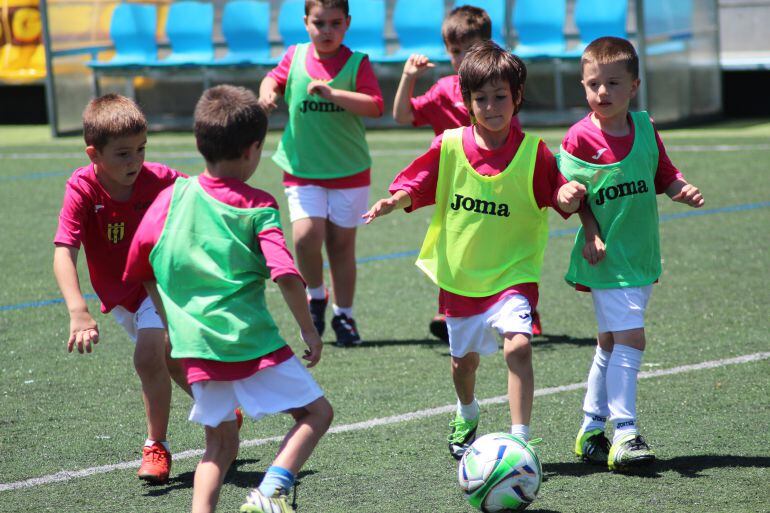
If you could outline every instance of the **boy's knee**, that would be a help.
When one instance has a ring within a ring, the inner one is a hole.
[[[507,361],[515,360],[516,362],[530,361],[532,357],[532,349],[529,337],[521,334],[517,334],[510,338],[506,338],[504,346],[504,353]]]
[[[478,367],[478,359],[470,357],[470,355],[466,355],[465,357],[452,357],[452,370],[457,373],[464,374],[468,374],[472,373],[476,371]]]

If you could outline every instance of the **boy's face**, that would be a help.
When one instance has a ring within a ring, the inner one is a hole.
[[[483,40],[479,38],[472,38],[472,39],[459,43],[455,43],[445,42],[446,50],[450,57],[450,61],[456,74],[466,54],[471,47],[478,42]]]
[[[615,63],[603,64],[592,62],[586,62],[583,68],[582,81],[586,94],[586,98],[590,107],[596,116],[602,119],[611,119],[619,117],[626,117],[631,99],[635,97],[639,84],[639,79],[634,79],[632,75],[627,69],[624,63],[619,62]]]
[[[469,108],[477,123],[491,132],[508,131],[511,123],[515,108],[515,100],[512,95],[510,85],[506,82],[494,81],[485,83],[480,89],[471,91]]]
[[[147,142],[146,131],[138,134],[121,136],[110,139],[100,151],[93,146],[86,147],[86,152],[90,159],[95,165],[98,178],[109,190],[110,186],[120,188],[130,187],[134,184],[143,165],[145,157],[145,149]]]
[[[305,18],[305,25],[311,40],[320,58],[321,57],[334,55],[337,51],[342,43],[346,32],[350,25],[350,16],[345,16],[344,11],[338,8],[327,9],[317,5],[312,7],[309,13]]]

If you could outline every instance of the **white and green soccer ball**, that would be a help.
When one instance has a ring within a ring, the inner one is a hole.
[[[469,503],[474,507],[486,513],[504,513],[523,510],[536,498],[542,479],[542,469],[538,456],[526,442],[520,438],[506,433],[491,433],[478,438],[464,454],[459,464],[458,479]]]

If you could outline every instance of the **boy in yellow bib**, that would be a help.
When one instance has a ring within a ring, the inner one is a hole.
[[[629,104],[638,89],[638,57],[631,43],[622,38],[602,37],[588,45],[581,58],[582,80],[591,113],[571,127],[564,139],[559,156],[561,172],[569,179],[576,180],[587,187],[587,202],[580,215],[584,225],[577,235],[566,280],[580,290],[591,290],[598,326],[597,347],[589,373],[583,407],[584,419],[575,441],[575,454],[587,463],[607,464],[612,471],[653,462],[655,455],[638,431],[636,420],[636,384],[645,345],[644,314],[652,289],[661,272],[656,194],[665,193],[673,200],[698,208],[705,202],[698,188],[688,183],[670,161],[647,112],[628,112]],[[607,418],[615,425],[612,444],[604,434]]]
[[[396,209],[413,210],[436,203],[435,212],[417,262],[418,267],[440,287],[439,310],[447,317],[453,381],[458,398],[457,414],[450,424],[449,451],[458,460],[475,438],[479,420],[479,406],[474,394],[476,373],[481,355],[497,352],[500,335],[504,338],[504,353],[508,369],[508,390],[512,433],[528,441],[534,385],[531,357],[532,312],[537,304],[540,271],[547,240],[546,207],[554,207],[565,217],[578,209],[585,187],[575,182],[568,183],[558,172],[555,159],[544,143],[510,123],[522,103],[526,69],[522,61],[490,41],[476,43],[468,52],[459,69],[460,84],[463,100],[472,116],[472,126],[448,130],[435,138],[428,152],[418,158],[397,176],[390,188],[391,197],[377,201],[365,216],[367,223]]]

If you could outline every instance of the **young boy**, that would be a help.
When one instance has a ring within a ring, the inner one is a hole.
[[[324,285],[322,248],[325,244],[329,262],[334,296],[332,325],[338,346],[347,347],[362,344],[353,313],[353,303],[356,279],[355,242],[357,226],[367,208],[371,160],[360,116],[379,117],[383,111],[382,95],[370,63],[364,54],[352,51],[341,43],[351,22],[347,0],[306,0],[304,20],[311,42],[290,47],[280,63],[265,77],[260,86],[260,103],[268,112],[274,109],[277,98],[284,94],[289,112],[289,120],[273,160],[284,172],[283,182],[288,200],[298,267],[307,284],[311,314],[319,334],[324,333],[328,291]]]
[[[564,216],[578,209],[585,188],[573,182],[567,183],[559,173],[554,156],[541,140],[523,132],[510,122],[522,103],[526,69],[521,60],[490,41],[483,41],[471,47],[459,70],[460,84],[464,101],[472,117],[473,125],[446,131],[435,138],[428,151],[414,161],[396,177],[390,188],[391,197],[377,201],[365,216],[367,223],[396,209],[412,210],[436,203],[435,212],[416,264],[440,287],[439,302],[441,312],[447,316],[452,376],[458,399],[456,416],[450,424],[449,451],[458,460],[475,438],[480,411],[474,392],[480,355],[496,353],[500,336],[504,339],[504,354],[508,369],[508,391],[512,433],[528,441],[534,389],[531,347],[531,313],[537,302],[540,270],[547,241],[546,207],[554,207]]]
[[[637,55],[631,43],[622,38],[602,37],[589,44],[581,57],[582,81],[591,113],[569,129],[563,141],[560,154],[560,168],[565,177],[585,185],[588,199],[586,206],[594,216],[580,215],[584,225],[576,239],[566,280],[581,290],[591,290],[598,326],[598,344],[588,377],[587,390],[583,404],[584,420],[576,439],[575,452],[585,462],[608,465],[610,469],[619,470],[653,461],[655,456],[636,426],[636,384],[645,345],[644,314],[652,289],[661,272],[656,194],[665,192],[673,200],[698,208],[705,203],[697,188],[687,182],[669,160],[664,147],[646,112],[629,112],[629,104],[639,85]],[[608,416],[614,425],[612,445],[603,433]]]
[[[298,472],[332,421],[332,408],[313,379],[282,338],[265,304],[265,279],[275,280],[299,327],[301,336],[308,347],[303,357],[312,368],[320,359],[322,344],[309,313],[302,279],[294,266],[282,234],[277,204],[272,196],[245,183],[258,167],[268,122],[253,92],[243,88],[223,85],[206,90],[195,108],[194,131],[198,148],[207,163],[201,176],[178,180],[174,186],[160,194],[147,213],[131,245],[125,275],[128,281],[143,282],[167,322],[173,357],[181,359],[195,399],[189,420],[205,425],[206,449],[195,475],[192,513],[214,512],[224,476],[237,455],[239,442],[234,408],[239,405],[245,413],[255,418],[280,412],[290,413],[296,419],[258,489],[252,490],[240,512],[292,512],[286,497]]]
[[[439,79],[424,95],[414,98],[413,94],[416,81],[427,69],[435,67],[426,56],[418,54],[411,55],[405,64],[394,102],[393,116],[397,123],[418,126],[430,125],[437,136],[446,130],[471,125],[470,117],[461,94],[457,72],[469,48],[479,41],[491,40],[492,28],[491,19],[485,10],[474,6],[464,5],[455,8],[448,14],[442,25],[442,36],[455,74]],[[445,317],[439,314],[432,319],[429,328],[430,332],[439,339],[448,341]],[[533,311],[532,335],[540,335],[542,331],[538,311]],[[514,116],[511,121],[517,128],[521,129],[518,117]]]
[[[145,211],[159,193],[183,175],[163,165],[144,161],[147,129],[145,117],[137,105],[127,98],[112,93],[91,101],[84,110],[83,122],[86,153],[92,164],[76,170],[67,182],[57,232],[55,236],[54,273],[70,315],[70,327],[67,349],[90,353],[100,337],[98,325],[91,315],[80,288],[77,267],[79,249],[82,243],[85,252],[92,285],[101,302],[101,313],[111,312],[118,323],[124,327],[135,344],[134,365],[141,381],[147,420],[148,433],[138,477],[157,484],[167,482],[171,463],[171,457],[167,434],[171,395],[170,376],[189,395],[190,391],[180,365],[168,357],[168,346],[165,329],[143,287],[124,283],[121,278],[131,239]]]

